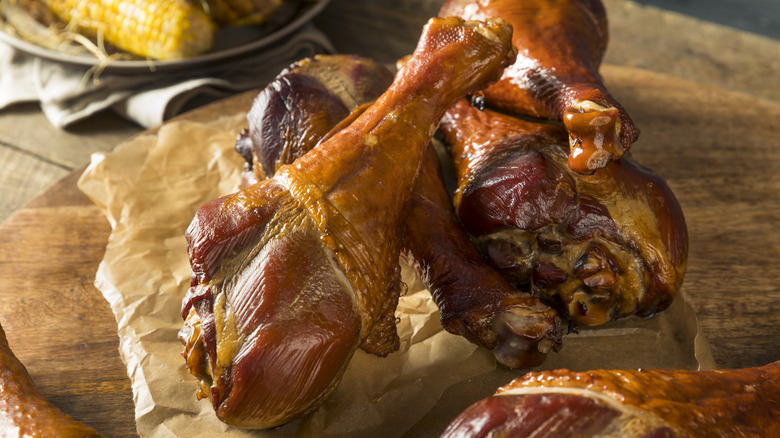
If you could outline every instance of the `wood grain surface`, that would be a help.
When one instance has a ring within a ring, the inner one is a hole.
[[[119,357],[116,324],[108,304],[92,285],[110,230],[103,214],[74,187],[78,176],[74,173],[54,186],[42,196],[15,213],[11,219],[0,228],[0,276],[3,280],[0,289],[0,322],[6,331],[9,343],[43,393],[51,402],[76,419],[109,436],[133,436],[135,429],[131,389],[125,368]]]
[[[629,110],[643,131],[640,141],[634,145],[633,155],[668,180],[684,208],[691,236],[691,255],[685,286],[709,340],[718,366],[727,368],[756,366],[780,359],[780,274],[774,262],[780,258],[780,210],[779,135],[780,106],[744,95],[635,69],[608,66],[603,70],[608,85]],[[0,228],[0,303],[0,317],[10,343],[46,396],[68,413],[109,436],[131,436],[135,434],[130,386],[117,351],[116,325],[107,303],[91,284],[110,230],[103,216],[76,188],[77,171],[10,217]],[[254,93],[248,93],[182,116],[199,121],[247,109]]]
[[[680,202],[686,217],[690,238],[689,266],[684,283],[707,337],[711,342],[716,363],[721,369],[762,365],[780,359],[780,270],[774,262],[780,255],[780,105],[753,97],[666,76],[648,74],[640,70],[619,68],[606,70],[607,85],[626,107],[642,131],[639,141],[632,148],[633,157],[666,178]]]
[[[78,169],[12,215],[0,228],[0,323],[4,328],[10,345],[43,393],[51,402],[76,419],[89,425],[108,437],[127,437],[136,436],[131,384],[118,352],[117,326],[109,305],[93,284],[110,232],[110,227],[103,213],[75,186],[83,169]],[[257,92],[251,91],[180,116],[191,121],[205,122],[224,114],[247,110]]]
[[[687,218],[691,241],[690,263],[685,285],[720,368],[754,367],[780,358],[780,243],[780,105],[761,97],[780,97],[780,82],[769,80],[777,70],[777,42],[700,23],[621,0],[607,0],[613,38],[606,61],[641,68],[605,67],[607,85],[629,110],[643,132],[632,153],[640,161],[667,179],[679,198]],[[35,105],[22,105],[0,115],[0,169],[0,187],[4,201],[0,208],[0,240],[0,319],[11,345],[45,395],[58,407],[109,437],[136,437],[130,383],[118,354],[117,328],[108,305],[92,284],[110,230],[101,212],[75,188],[80,170],[92,152],[109,150],[141,129],[110,114],[102,114],[67,131],[54,131]],[[334,0],[316,22],[342,52],[365,55],[390,63],[413,48],[423,23],[438,10],[441,0],[355,2],[350,0]],[[185,118],[203,121],[225,112],[249,108],[251,92],[186,114]]]

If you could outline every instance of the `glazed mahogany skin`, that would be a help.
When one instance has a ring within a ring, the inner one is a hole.
[[[497,361],[510,368],[525,368],[543,363],[547,353],[560,350],[562,331],[560,319],[554,310],[543,304],[536,298],[511,286],[498,272],[487,265],[456,219],[450,196],[442,181],[438,158],[433,148],[429,147],[412,201],[404,239],[407,258],[417,269],[439,309],[441,322],[444,328],[492,351]]]
[[[570,150],[567,164],[574,170],[585,174],[605,166],[608,161],[620,157],[638,137],[639,131],[623,106],[611,96],[597,73],[608,43],[608,28],[605,8],[599,0],[448,0],[440,10],[440,16],[458,16],[468,19],[482,19],[493,16],[508,20],[513,26],[513,43],[518,49],[518,58],[514,65],[506,69],[501,80],[484,91],[488,105],[513,113],[565,122],[569,135]]]
[[[0,325],[0,436],[7,437],[51,437],[74,438],[100,437],[97,431],[73,419],[48,401],[40,392],[32,380],[27,370],[15,355],[8,344],[4,330]]]
[[[441,124],[441,131],[452,156],[458,179],[454,201],[458,217],[487,261],[515,285],[530,285],[534,294],[555,305],[562,317],[566,315],[576,324],[590,326],[631,315],[650,316],[668,307],[681,286],[687,262],[688,238],[684,215],[674,195],[663,179],[626,156],[588,175],[573,172],[566,164],[565,133],[559,125],[533,123],[488,110],[479,111],[463,99],[450,109]]]
[[[495,394],[470,406],[450,424],[441,437],[446,438],[578,436],[583,437],[627,438],[770,437],[780,436],[780,361],[760,367],[731,370],[703,371],[671,370],[599,370],[583,372],[560,370],[529,373],[500,388]]]
[[[454,18],[429,20],[409,65],[401,70],[388,90],[348,126],[289,165],[281,166],[272,177],[230,196],[212,201],[199,209],[186,234],[192,270],[191,287],[183,299],[182,315],[186,322],[180,334],[188,367],[201,381],[200,397],[209,396],[218,417],[228,424],[246,428],[271,428],[316,409],[335,389],[356,347],[381,356],[399,348],[394,316],[401,284],[398,261],[407,207],[425,148],[444,113],[458,98],[497,79],[504,67],[514,60],[510,27],[504,21],[470,22]]]
[[[351,55],[318,55],[294,63],[281,72],[270,84],[259,93],[247,115],[248,127],[245,141],[237,143],[237,148],[256,175],[256,179],[263,179],[264,175],[272,176],[281,165],[290,163],[310,150],[324,139],[334,126],[346,119],[357,107],[371,103],[379,97],[392,83],[393,75],[386,67],[369,59]]]
[[[440,309],[442,325],[449,331],[463,336],[472,342],[492,350],[498,361],[509,367],[527,367],[540,363],[548,351],[557,351],[560,347],[562,332],[559,319],[554,311],[529,294],[518,292],[500,275],[484,262],[455,218],[450,196],[444,184],[438,156],[430,145],[426,150],[421,169],[411,200],[403,242],[403,251],[408,262],[416,268]],[[253,183],[307,152],[359,115],[390,83],[392,75],[386,68],[367,59],[345,55],[319,55],[314,58],[298,61],[278,75],[257,97],[247,117],[249,128],[247,133],[238,138],[237,147],[247,161],[245,183]],[[300,99],[304,92],[315,88],[308,99]],[[264,171],[257,172],[256,165],[262,161]],[[339,123],[333,112],[344,117]]]

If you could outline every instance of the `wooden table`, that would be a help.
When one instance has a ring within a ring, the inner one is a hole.
[[[774,79],[780,71],[779,42],[621,0],[606,0],[613,35],[606,63],[664,73],[669,86],[655,92],[684,94],[693,87],[702,93],[716,119],[690,127],[691,136],[716,124],[720,130],[750,137],[752,122],[760,125],[766,141],[749,140],[742,144],[714,140],[698,150],[674,149],[676,157],[660,156],[665,149],[641,143],[653,133],[647,133],[633,151],[636,158],[664,176],[680,198],[690,227],[691,247],[689,270],[685,285],[720,368],[755,366],[780,359],[780,228],[780,108],[780,81]],[[118,354],[116,326],[108,305],[92,283],[110,229],[101,213],[74,187],[79,171],[92,152],[109,150],[142,129],[111,114],[101,114],[66,131],[52,129],[36,105],[22,105],[0,113],[0,221],[0,315],[11,345],[50,401],[110,437],[136,436],[130,384]],[[413,49],[423,23],[438,10],[442,0],[395,2],[387,0],[364,2],[334,0],[316,22],[340,51],[365,55],[389,63]],[[664,116],[672,127],[679,116],[672,108],[649,105],[634,109],[631,97],[646,99],[651,90],[637,88],[616,90],[628,98],[627,107],[636,110],[635,119]],[[209,118],[221,110],[210,106],[187,117]],[[249,104],[247,99],[230,106]]]

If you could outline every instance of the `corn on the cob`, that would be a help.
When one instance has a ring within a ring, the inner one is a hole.
[[[213,43],[215,27],[212,21],[200,7],[191,4],[185,0],[44,0],[47,5],[61,20],[71,26],[75,26],[75,31],[92,37],[99,36],[109,43],[124,51],[140,56],[155,59],[165,60],[191,57],[207,51]]]
[[[262,24],[282,6],[288,0],[207,0],[209,12],[216,23],[220,25],[253,25]]]

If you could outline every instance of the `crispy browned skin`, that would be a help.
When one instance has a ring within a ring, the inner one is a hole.
[[[540,363],[548,352],[560,348],[562,332],[559,319],[554,311],[526,293],[521,294],[493,269],[486,265],[456,220],[449,194],[444,185],[438,158],[433,148],[428,146],[410,205],[403,245],[408,261],[416,266],[439,308],[443,326],[449,331],[463,336],[475,343],[492,350],[499,361],[508,367],[526,367]],[[277,168],[292,161],[315,147],[318,143],[352,122],[391,82],[392,74],[384,67],[366,59],[347,55],[319,55],[314,58],[297,62],[281,73],[258,95],[248,115],[249,129],[237,142],[237,148],[247,160],[248,168],[244,178],[249,182],[261,180],[264,174],[272,176]],[[256,163],[261,163],[264,170],[258,171]],[[344,118],[338,125],[338,117]]]
[[[765,366],[734,370],[702,371],[670,370],[600,370],[584,372],[561,370],[529,373],[500,388],[495,395],[475,403],[450,424],[441,437],[499,437],[557,436],[645,438],[677,437],[682,438],[715,437],[780,437],[780,361]]]
[[[23,364],[19,361],[10,348],[3,329],[0,325],[0,436],[7,437],[61,437],[65,438],[88,437],[101,437],[95,430],[73,419],[46,400],[35,385]]]
[[[688,240],[686,224],[679,204],[664,180],[626,156],[589,175],[575,173],[566,165],[565,132],[558,125],[533,123],[488,110],[480,111],[463,99],[452,107],[441,123],[441,130],[454,162],[459,182],[454,201],[458,216],[480,251],[492,265],[514,284],[530,286],[535,294],[556,305],[561,313],[580,325],[595,325],[633,314],[649,316],[668,307],[682,283],[687,261]]]
[[[607,46],[608,36],[606,12],[600,0],[448,0],[441,9],[440,16],[458,16],[468,19],[482,19],[493,16],[505,19],[514,26],[513,43],[519,50],[517,62],[506,70],[501,80],[484,91],[489,105],[520,114],[563,121],[569,133],[570,149],[568,164],[574,171],[586,173],[605,166],[608,161],[621,156],[638,137],[639,132],[624,107],[611,96],[598,75],[598,69]]]
[[[244,428],[265,428],[277,426],[314,410],[333,392],[357,346],[381,356],[396,350],[399,341],[393,317],[400,289],[399,253],[407,208],[423,153],[442,115],[460,96],[496,80],[505,66],[515,58],[510,41],[511,29],[504,21],[470,22],[454,19],[432,19],[425,27],[414,56],[383,95],[347,127],[293,163],[279,168],[274,176],[231,196],[213,201],[199,210],[187,233],[193,277],[183,304],[185,356],[191,371],[202,380],[201,394],[209,396],[219,419]]]

